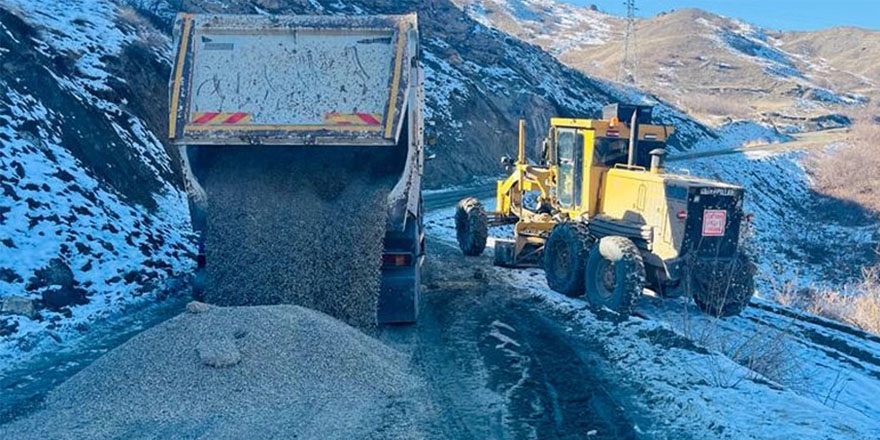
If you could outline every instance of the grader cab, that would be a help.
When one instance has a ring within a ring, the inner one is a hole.
[[[494,239],[495,265],[510,267],[543,267],[549,287],[568,296],[585,296],[592,307],[628,316],[636,299],[646,286],[663,296],[691,296],[703,311],[718,316],[738,315],[747,305],[753,293],[754,268],[740,247],[740,230],[743,219],[743,188],[722,182],[666,172],[664,162],[666,140],[675,131],[671,126],[651,124],[651,107],[615,104],[605,107],[602,120],[553,118],[543,145],[541,164],[530,164],[525,157],[524,122],[520,121],[517,159],[501,159],[512,173],[497,183],[496,210],[487,212],[476,198],[464,198],[458,205],[455,218],[458,242],[465,255],[480,255],[486,246],[490,227],[513,224],[513,239]]]

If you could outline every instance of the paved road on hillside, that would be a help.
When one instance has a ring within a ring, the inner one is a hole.
[[[763,152],[777,152],[821,148],[834,143],[848,140],[850,131],[848,128],[835,129],[795,134],[793,140],[786,142],[753,145],[731,148],[713,149],[689,153],[682,153],[669,156],[667,160],[670,162],[682,161],[717,156],[737,154],[743,154]]]

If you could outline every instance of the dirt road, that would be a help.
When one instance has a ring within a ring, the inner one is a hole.
[[[729,341],[744,334],[763,334],[780,325],[796,337],[788,342],[798,355],[794,360],[822,385],[831,382],[834,404],[821,403],[829,418],[838,421],[831,425],[808,415],[817,390],[811,387],[796,394],[740,368],[737,361],[715,356],[670,331],[686,316],[680,333],[686,335],[704,317],[691,313],[683,315],[679,301],[642,301],[639,314],[644,317],[619,326],[603,323],[586,310],[586,303],[547,293],[542,272],[499,269],[491,266],[490,252],[475,258],[463,258],[449,237],[451,206],[461,195],[474,193],[472,188],[425,195],[425,206],[440,215],[433,220],[424,279],[425,289],[418,325],[381,327],[373,335],[409,356],[411,372],[424,380],[429,390],[418,403],[432,416],[410,421],[426,438],[451,439],[685,438],[709,432],[711,437],[729,438],[765,432],[759,429],[770,412],[778,423],[768,429],[786,426],[794,433],[827,431],[832,438],[844,429],[860,428],[854,434],[838,438],[857,438],[868,423],[861,419],[874,414],[873,398],[876,386],[878,342],[863,335],[845,334],[826,325],[806,324],[804,318],[793,319],[755,306],[743,317],[709,324]],[[3,406],[21,408],[20,416],[39,404],[42,393],[82,367],[70,367],[71,361],[86,364],[94,360],[96,347],[79,347],[81,358],[66,353],[54,361],[48,359],[32,371],[22,370],[0,379]],[[746,380],[732,387],[710,381],[719,371],[728,375],[745,374]],[[756,404],[765,410],[742,415],[736,408]],[[37,376],[53,375],[52,383],[40,382]],[[174,315],[166,308],[156,312],[167,318]],[[14,394],[7,391],[28,389],[27,393]],[[163,319],[148,319],[151,325]],[[0,425],[9,419],[0,416]],[[710,374],[701,373],[711,366]]]
[[[463,259],[458,251],[447,244],[432,240],[430,262],[426,270],[426,289],[420,322],[416,326],[384,328],[379,338],[412,356],[413,369],[429,383],[431,404],[436,414],[433,426],[427,430],[438,438],[471,439],[572,439],[576,438],[619,439],[635,438],[639,418],[625,409],[619,402],[627,400],[616,394],[613,371],[591,341],[576,337],[572,332],[571,322],[532,298],[519,294],[512,287],[491,278],[490,258]]]
[[[767,144],[749,145],[733,148],[715,149],[670,155],[667,160],[671,162],[682,161],[722,155],[757,153],[762,152],[778,152],[798,150],[805,150],[824,147],[839,142],[843,142],[850,139],[850,130],[845,128],[827,130],[794,134],[792,141]]]

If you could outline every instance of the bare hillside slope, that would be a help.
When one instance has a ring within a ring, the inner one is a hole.
[[[854,28],[834,28],[813,32],[777,32],[697,9],[681,9],[638,21],[636,48],[638,86],[710,123],[720,122],[729,118],[763,119],[783,125],[797,124],[801,120],[834,113],[850,113],[879,98],[878,85],[880,78],[880,32]],[[578,8],[553,0],[456,0],[459,5],[475,19],[545,48],[565,63],[591,76],[612,80],[618,79],[623,58],[624,22],[621,18],[584,8]]]

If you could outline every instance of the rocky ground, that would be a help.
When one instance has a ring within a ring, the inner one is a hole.
[[[862,439],[880,436],[875,398],[880,342],[805,316],[786,316],[781,309],[752,307],[743,317],[718,322],[677,301],[642,299],[636,307],[639,315],[622,324],[604,321],[590,312],[583,301],[550,292],[540,271],[495,268],[489,256],[463,258],[448,233],[447,209],[432,215],[431,252],[425,271],[425,293],[418,325],[382,327],[365,334],[321,314],[293,307],[222,308],[194,306],[115,349],[51,392],[43,404],[0,426],[0,433],[16,438],[64,438],[62,429],[92,437],[232,438],[243,432],[328,438],[530,439],[534,438],[665,439],[813,438]],[[779,369],[768,368],[769,353],[776,353]]]
[[[184,313],[141,334],[107,354],[51,392],[39,412],[0,428],[3,438],[29,439],[194,438],[215,439],[258,438],[413,438],[422,408],[410,400],[421,383],[408,372],[406,356],[357,330],[323,314],[295,306],[268,306],[237,308],[222,308],[191,302]]]

